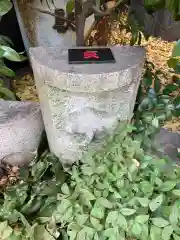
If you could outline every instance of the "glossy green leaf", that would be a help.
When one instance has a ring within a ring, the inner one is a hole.
[[[180,55],[180,40],[178,40],[175,45],[172,52],[172,57],[179,57]]]
[[[154,88],[157,94],[158,92],[159,94],[159,92],[161,88],[161,83],[160,79],[156,76],[154,82]]]
[[[3,99],[10,100],[14,100],[15,102],[16,98],[16,97],[13,92],[8,89],[4,87],[0,87],[0,97],[2,94],[3,98]]]
[[[103,207],[100,205],[99,205],[96,203],[92,209],[91,211],[91,215],[96,218],[101,219],[104,217],[105,212],[104,207]]]
[[[0,66],[0,76],[14,77],[15,75],[14,71],[13,71],[9,68],[5,66]]]
[[[120,213],[121,211],[122,215],[127,216],[133,215],[136,211],[135,209],[127,208],[122,208],[121,210],[120,208]]]
[[[166,62],[168,63],[168,67],[171,68],[176,69],[177,65],[179,61],[177,58],[171,58]]]
[[[166,220],[164,218],[158,217],[160,218],[152,218],[151,220],[154,225],[160,228],[163,228],[169,225],[170,223]]]
[[[172,195],[173,194],[178,197],[180,197],[180,190],[176,189],[172,191]]]
[[[11,61],[18,62],[24,61],[26,59],[25,57],[20,55],[14,50],[10,47],[6,46],[0,46],[0,48],[4,50],[5,51],[3,57]]]
[[[167,192],[171,190],[175,187],[177,183],[174,181],[166,181],[160,186],[159,190],[163,192]]]
[[[135,222],[136,222],[140,224],[142,224],[146,223],[149,219],[149,215],[138,215],[137,217],[136,215]]]
[[[141,191],[145,193],[145,194],[150,193],[153,191],[153,187],[151,183],[150,185],[150,182],[146,181],[142,181],[140,184],[140,187]]]
[[[150,87],[152,84],[152,77],[147,77],[149,76],[145,77],[144,76],[143,82],[146,87]]]
[[[74,9],[75,5],[75,1],[73,0],[69,0],[66,5],[66,11],[67,13],[71,13]]]
[[[14,45],[10,38],[6,37],[8,36],[0,35],[0,45],[11,46],[13,46]]]
[[[161,239],[162,233],[162,229],[156,226],[152,225],[151,224],[150,235],[150,239],[153,240]]]
[[[180,240],[180,236],[178,236],[178,235],[174,233],[173,236],[174,240]]]
[[[87,189],[81,189],[81,194],[83,194],[85,198],[89,201],[94,200],[96,199],[94,195]]]
[[[172,226],[176,226],[178,223],[179,214],[178,209],[176,203],[172,206],[172,208],[169,216],[169,220],[172,225]]]
[[[139,111],[149,111],[153,108],[153,104],[151,100],[152,99],[147,98],[143,99],[143,100],[140,104],[138,108]]]
[[[165,240],[170,240],[171,238],[171,236],[173,232],[173,230],[172,226],[168,226],[164,228],[162,232],[162,239]]]
[[[137,198],[137,199],[141,205],[141,206],[146,207],[148,207],[150,200],[147,198]]]
[[[132,235],[136,237],[139,237],[141,235],[142,229],[140,224],[136,222],[135,222],[132,227],[131,230]]]
[[[169,84],[167,85],[166,85],[163,91],[163,93],[168,95],[169,94],[170,94],[175,91],[178,90],[179,86],[175,84]]]
[[[152,121],[152,123],[151,123],[154,128],[158,129],[159,127],[159,119],[155,117],[154,118]]]
[[[6,14],[8,12],[9,12],[13,5],[12,4],[10,0],[0,0],[0,16],[2,16]]]
[[[100,198],[97,200],[99,204],[105,208],[111,209],[113,206],[113,204],[109,201],[107,199],[100,197],[102,198]]]
[[[161,194],[152,200],[151,201],[149,204],[149,207],[152,212],[154,212],[156,210],[162,205],[163,201],[164,198],[162,194]]]
[[[90,221],[92,225],[92,227],[98,231],[101,231],[103,229],[103,225],[101,223],[100,225],[100,220],[91,216],[90,217]]]
[[[70,193],[70,190],[67,184],[68,183],[64,183],[61,188],[62,192],[67,195],[71,194]]]

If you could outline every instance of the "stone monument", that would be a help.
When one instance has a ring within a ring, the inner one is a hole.
[[[44,48],[40,47],[30,49],[30,56],[35,79],[39,96],[42,113],[50,149],[63,163],[72,163],[81,159],[82,155],[93,142],[96,139],[101,139],[104,133],[112,131],[117,125],[119,121],[131,120],[135,102],[145,58],[145,49],[140,47],[116,46],[111,48],[116,61],[115,63],[85,64],[68,64],[68,49],[57,49],[56,47]]]

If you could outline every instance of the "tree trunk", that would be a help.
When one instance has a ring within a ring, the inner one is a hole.
[[[85,42],[84,41],[84,33],[85,21],[83,18],[83,22],[81,18],[82,18],[82,6],[80,2],[80,0],[75,0],[75,13],[76,29],[76,45],[79,46],[84,46]]]
[[[92,12],[92,8],[94,0],[86,0],[86,2],[80,2],[83,0],[75,0],[75,11],[76,29],[76,45],[79,46],[83,46],[85,45],[84,32],[85,25],[86,19]]]

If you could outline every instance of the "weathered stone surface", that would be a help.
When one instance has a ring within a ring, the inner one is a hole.
[[[48,0],[50,8],[48,8],[47,1],[33,0],[13,0],[14,5],[21,32],[26,50],[28,52],[30,47],[40,47],[38,46],[46,47],[55,46],[59,47],[70,46],[75,45],[75,39],[76,41],[75,33],[69,30],[64,34],[59,33],[53,28],[55,21],[55,17],[41,12],[35,11],[31,8],[41,9],[40,10],[49,12],[54,13],[55,7],[58,9],[66,9],[66,5],[69,0],[54,0],[54,5]],[[85,36],[94,22],[94,17],[93,15],[87,19],[85,29]],[[32,8],[28,7],[31,6]]]
[[[166,156],[172,160],[180,165],[180,160],[178,156],[178,155],[180,148],[180,133],[176,132],[178,133],[169,132],[167,129],[161,128],[160,132],[156,135],[155,140],[155,146],[157,146],[157,154],[161,157]]]
[[[104,131],[111,131],[117,124],[118,120],[128,120],[132,118],[134,105],[143,67],[145,54],[145,50],[140,47],[111,47],[116,60],[116,64],[90,64],[76,65],[68,64],[68,49],[46,48],[34,48],[30,49],[30,55],[41,106],[44,122],[51,151],[63,161],[71,163],[81,158],[82,154],[93,140],[101,136]]]
[[[0,161],[5,158],[8,159],[8,163],[10,163],[10,158],[6,156],[11,156],[11,161],[12,166],[17,159],[18,164],[21,158],[21,166],[23,163],[23,159],[26,163],[28,157],[24,158],[20,157],[25,153],[33,154],[33,152],[37,150],[38,146],[44,126],[42,119],[41,112],[40,108],[38,103],[30,102],[6,101],[0,100]]]

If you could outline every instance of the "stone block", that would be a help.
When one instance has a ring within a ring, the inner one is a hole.
[[[8,163],[15,164],[20,161],[13,162],[17,160],[16,157],[19,159],[19,154],[29,153],[34,152],[37,150],[41,137],[42,131],[43,133],[44,125],[42,119],[41,111],[38,103],[27,101],[28,102],[12,101],[8,101],[0,100],[0,160],[1,162],[4,158],[8,158]],[[8,156],[11,156],[12,162],[11,161]],[[23,158],[20,164],[23,164]],[[13,155],[17,155],[14,158]],[[24,158],[24,161],[28,160]]]
[[[117,46],[111,48],[117,63],[89,64],[68,64],[68,49],[59,49],[54,47],[46,48],[30,48],[30,55],[41,106],[42,113],[48,140],[51,151],[63,162],[72,163],[80,159],[83,153],[93,141],[101,138],[104,133],[111,132],[117,125],[118,121],[124,121],[132,119],[137,92],[139,85],[145,57],[145,52],[144,48],[138,47],[121,47]]]

